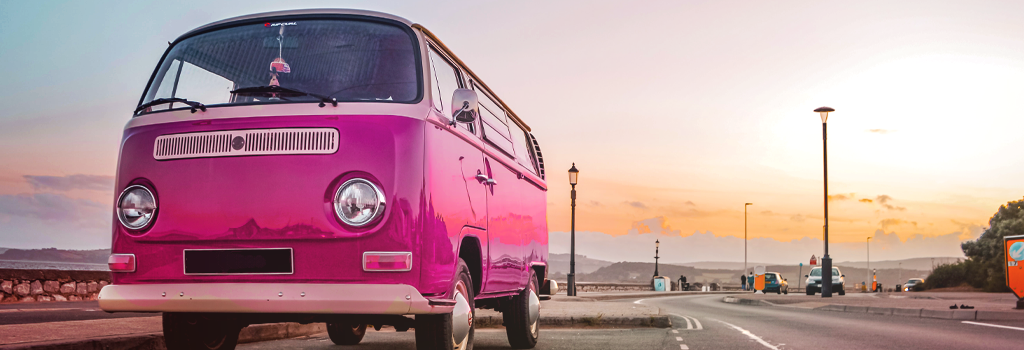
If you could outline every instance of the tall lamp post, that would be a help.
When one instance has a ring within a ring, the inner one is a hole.
[[[568,171],[569,175],[569,182],[572,187],[571,194],[571,206],[572,210],[571,219],[571,239],[570,248],[571,252],[570,261],[570,270],[567,276],[567,296],[576,296],[575,273],[575,202],[576,196],[575,185],[577,184],[578,174],[579,171],[575,168],[574,162],[572,166]]]
[[[658,267],[659,251],[660,241],[656,239],[655,246],[656,244],[656,257],[655,255],[656,262],[655,266],[654,277],[655,277],[659,276]]]
[[[752,203],[745,203],[744,208],[744,267],[743,272],[741,275],[746,273],[747,269],[747,206],[754,204]]]
[[[822,121],[823,145],[824,193],[824,224],[823,228],[824,238],[824,255],[822,258],[822,288],[821,293],[823,298],[828,298],[832,297],[832,260],[828,252],[828,212],[827,167],[827,130],[826,125],[828,113],[835,110],[829,107],[819,107],[813,111],[819,113]]]
[[[873,237],[867,237],[866,243],[867,251],[867,261],[868,279],[865,281],[870,281],[871,279],[870,257],[870,239]]]

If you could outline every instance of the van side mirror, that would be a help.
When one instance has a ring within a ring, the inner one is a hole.
[[[455,90],[452,97],[452,116],[454,119],[452,126],[456,122],[469,123],[474,122],[478,114],[478,97],[475,91],[468,89],[461,88]]]
[[[844,277],[845,279],[845,275],[841,275],[840,277]]]
[[[804,277],[809,277],[809,275],[805,275]]]

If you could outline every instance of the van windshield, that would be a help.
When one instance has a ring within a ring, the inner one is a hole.
[[[333,98],[340,102],[366,101],[387,102],[415,102],[420,96],[416,57],[416,46],[410,33],[397,25],[357,20],[299,20],[288,22],[245,24],[198,34],[177,42],[168,52],[158,68],[140,104],[163,98],[180,98],[208,105],[298,102],[320,102],[324,97]],[[141,112],[188,107],[180,102],[153,106]]]

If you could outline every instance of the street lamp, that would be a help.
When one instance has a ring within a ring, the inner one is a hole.
[[[570,270],[567,276],[567,296],[576,296],[575,273],[575,203],[576,195],[575,186],[577,183],[578,175],[578,171],[573,163],[572,167],[568,170],[569,176],[569,182],[572,187],[571,194],[571,206],[572,210],[571,219],[571,245]]]
[[[873,237],[867,237],[866,243],[867,251],[867,268],[869,275],[867,280],[871,280],[870,275],[871,271],[870,264],[870,239]]]
[[[752,203],[745,203],[744,208],[744,267],[743,272],[745,275],[747,268],[747,206],[754,204]]]
[[[656,244],[656,257],[655,255],[656,262],[655,266],[654,277],[655,277],[659,276],[658,267],[659,251],[660,241],[656,239],[655,246]]]
[[[827,167],[827,132],[826,123],[829,112],[833,112],[835,109],[828,107],[819,107],[813,111],[819,113],[822,121],[823,146],[824,191],[824,255],[822,258],[822,289],[821,293],[823,298],[830,298],[832,295],[832,260],[828,252],[828,212]]]

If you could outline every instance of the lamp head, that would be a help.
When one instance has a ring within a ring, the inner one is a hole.
[[[657,249],[660,245],[660,241],[658,240],[656,240],[656,247]]]
[[[834,110],[833,108],[829,107],[820,107],[816,109],[815,108],[814,112],[818,112],[820,115],[822,122],[822,123],[826,123],[828,115],[829,112],[833,112]]]
[[[570,184],[574,186],[575,185],[577,184],[578,174],[579,171],[575,168],[575,164],[573,163],[572,167],[568,170],[569,176],[569,180]]]
[[[747,205],[753,205],[753,203],[745,203],[745,207]]]

